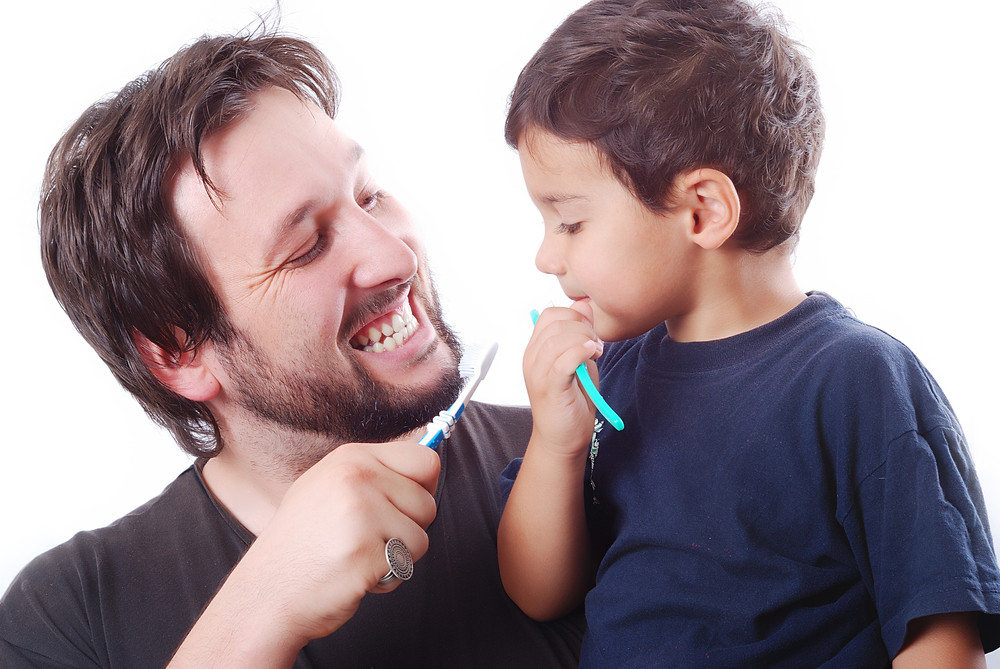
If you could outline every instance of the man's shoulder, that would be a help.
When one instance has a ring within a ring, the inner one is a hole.
[[[67,659],[67,666],[74,666],[80,652],[122,657],[146,648],[152,653],[169,653],[245,547],[235,538],[219,540],[226,536],[225,525],[193,468],[186,469],[156,497],[105,527],[79,532],[67,541],[39,555],[20,572],[0,602],[0,651],[7,652],[14,648],[42,650]]]
[[[20,591],[28,597],[41,592],[54,593],[60,589],[79,591],[88,589],[101,580],[102,573],[122,570],[125,563],[133,562],[139,548],[151,545],[163,548],[170,540],[171,536],[192,528],[192,521],[199,517],[207,496],[202,493],[201,484],[193,468],[188,468],[174,479],[160,494],[105,527],[78,532],[68,540],[40,554],[25,567],[15,580],[4,599],[5,604]],[[163,550],[156,550],[153,555],[162,554]],[[132,570],[125,568],[123,574]]]
[[[198,501],[198,490],[201,485],[193,468],[189,468],[180,474],[160,493],[150,500],[104,527],[78,532],[70,539],[38,556],[28,565],[36,568],[56,567],[60,565],[79,564],[98,560],[104,557],[122,541],[132,542],[151,533],[162,531],[162,521],[167,520],[176,523],[186,523],[184,516],[190,515],[192,511],[185,512],[185,507],[189,508]]]

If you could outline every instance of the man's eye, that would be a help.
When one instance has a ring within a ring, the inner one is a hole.
[[[329,238],[326,233],[320,232],[317,236],[314,244],[304,253],[294,258],[289,262],[289,266],[294,267],[299,267],[307,264],[321,255],[329,247]]]
[[[383,202],[386,197],[385,191],[381,190],[376,190],[363,195],[359,201],[359,205],[364,211],[369,212],[374,210]]]
[[[562,234],[575,234],[581,230],[582,223],[578,222],[572,223],[566,223],[560,222],[556,228],[556,232]]]

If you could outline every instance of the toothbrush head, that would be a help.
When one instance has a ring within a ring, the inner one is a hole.
[[[458,368],[460,378],[467,380],[484,376],[489,369],[496,354],[498,347],[497,342],[490,342],[489,344],[475,343],[464,350]]]

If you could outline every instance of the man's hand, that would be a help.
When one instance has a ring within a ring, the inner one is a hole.
[[[354,613],[367,592],[388,592],[401,584],[397,581],[383,586],[377,582],[389,571],[385,555],[385,542],[394,537],[401,539],[416,561],[426,553],[429,544],[425,530],[436,514],[434,496],[441,462],[434,451],[411,441],[382,444],[347,444],[339,447],[303,474],[289,489],[275,514],[220,589],[171,661],[170,667],[222,666],[289,667],[307,641],[328,635],[345,623]]]

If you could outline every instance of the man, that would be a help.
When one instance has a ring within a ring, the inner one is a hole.
[[[105,529],[82,534],[31,562],[0,602],[0,666],[79,666],[193,667],[568,666],[575,665],[581,628],[577,615],[547,626],[529,621],[502,593],[495,560],[495,528],[500,513],[493,480],[508,460],[523,451],[529,431],[527,411],[474,405],[438,453],[414,442],[427,420],[452,401],[459,388],[456,366],[460,344],[442,321],[421,244],[404,209],[375,183],[361,150],[335,124],[338,87],[332,68],[311,43],[263,32],[247,36],[203,38],[84,114],[52,152],[41,191],[42,259],[53,291],[75,325],[154,420],[168,428],[197,462],[158,497]],[[411,580],[401,583],[407,556],[417,561]]]

